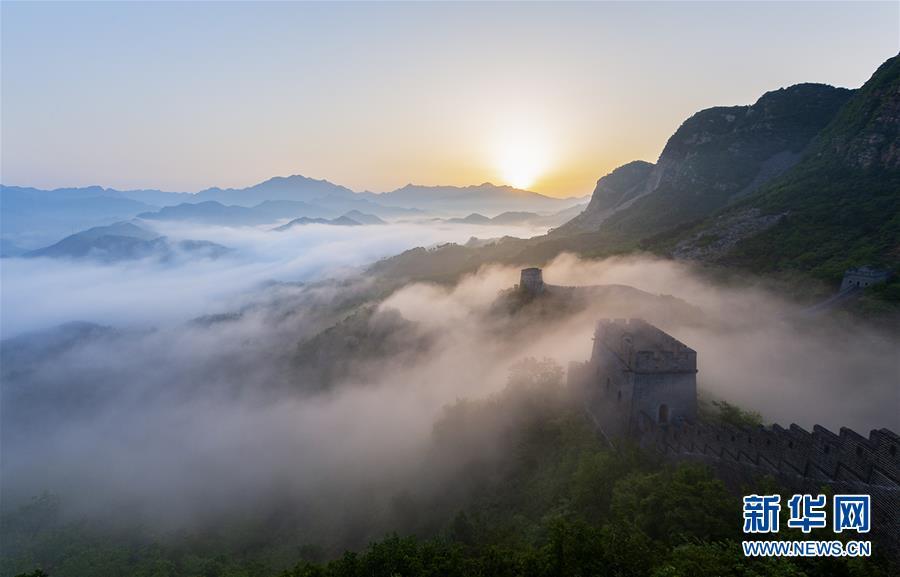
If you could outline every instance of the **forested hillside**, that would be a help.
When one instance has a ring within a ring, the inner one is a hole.
[[[881,559],[746,559],[740,551],[741,527],[740,498],[727,492],[724,485],[705,468],[694,466],[669,467],[630,446],[612,450],[601,441],[562,382],[563,369],[551,361],[524,360],[511,372],[509,386],[498,395],[479,401],[462,400],[449,406],[434,427],[431,453],[422,470],[444,470],[449,479],[428,491],[397,493],[391,510],[395,534],[349,552],[323,548],[314,536],[305,538],[291,529],[289,511],[278,517],[252,519],[213,531],[158,534],[149,543],[141,530],[59,518],[59,501],[47,494],[5,520],[2,536],[5,550],[2,575],[17,575],[38,565],[51,577],[106,577],[110,575],[243,577],[372,576],[536,576],[557,577],[587,575],[646,576],[710,575],[725,576],[781,575],[887,576],[891,568]],[[714,419],[751,419],[726,403]],[[463,452],[468,456],[448,469],[446,456]],[[765,479],[754,490],[778,490]],[[799,531],[781,531],[785,538],[804,538]]]
[[[895,57],[883,64],[815,140],[802,162],[789,172],[718,217],[720,221],[749,210],[757,210],[760,218],[772,217],[776,224],[746,238],[741,238],[727,250],[707,252],[710,259],[758,271],[801,270],[823,278],[837,278],[847,267],[868,264],[895,269],[900,263],[900,57]],[[702,224],[677,246],[676,251],[687,252],[697,243],[716,244],[711,222]]]

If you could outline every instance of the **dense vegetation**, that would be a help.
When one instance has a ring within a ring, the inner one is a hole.
[[[609,217],[599,229],[601,242],[638,241],[652,235],[704,217],[724,207],[735,199],[753,192],[760,174],[768,171],[775,173],[790,165],[812,139],[834,116],[850,97],[850,91],[823,85],[801,84],[764,94],[753,106],[718,107],[699,112],[687,120],[668,141],[659,161],[661,179],[652,192]]]
[[[866,264],[896,271],[900,262],[900,163],[896,152],[900,129],[900,56],[886,61],[867,83],[858,91],[814,140],[797,165],[756,192],[709,218],[661,233],[644,240],[645,247],[658,252],[669,252],[681,241],[689,238],[696,247],[701,241],[717,239],[716,223],[752,208],[764,215],[779,215],[776,225],[741,240],[727,253],[716,258],[720,264],[783,278],[816,279],[837,287],[845,269]],[[871,315],[899,309],[900,285],[896,277],[887,285],[874,288],[853,304],[858,311]]]
[[[790,268],[807,271],[819,277],[836,278],[849,266],[863,264],[894,268],[900,260],[900,162],[891,148],[900,136],[900,57],[895,57],[884,64],[873,77],[851,100],[817,139],[807,158],[789,174],[775,182],[749,202],[769,213],[787,213],[775,228],[741,244],[729,259],[733,263],[763,271]]]
[[[399,498],[407,516],[398,533],[386,536],[358,552],[327,552],[314,543],[293,543],[277,517],[204,530],[166,535],[82,521],[58,520],[59,501],[46,495],[3,521],[3,575],[14,576],[39,569],[54,577],[107,576],[111,575],[235,577],[380,576],[538,576],[615,575],[692,576],[819,575],[874,576],[890,574],[883,562],[840,559],[745,559],[739,547],[741,524],[740,500],[706,469],[698,466],[666,466],[630,446],[611,449],[600,442],[561,382],[562,370],[552,361],[530,361],[517,366],[507,389],[495,397],[479,401],[463,400],[448,408],[433,432],[436,451],[449,451],[472,443],[495,445],[496,451],[477,453],[461,464],[439,495],[414,494]],[[720,405],[722,420],[756,420],[729,405]],[[774,489],[767,480],[757,490]],[[339,516],[341,503],[333,503],[334,513]],[[492,439],[481,437],[492,430]]]

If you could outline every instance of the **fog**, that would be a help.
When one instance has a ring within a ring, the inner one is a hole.
[[[558,312],[526,308],[514,313],[497,306],[499,295],[518,281],[518,267],[488,266],[450,286],[415,283],[388,289],[358,268],[366,262],[413,245],[449,241],[445,230],[426,234],[414,224],[355,228],[350,236],[338,227],[313,227],[281,237],[253,229],[166,230],[172,237],[198,235],[238,249],[234,256],[216,261],[106,265],[19,260],[3,262],[3,332],[8,335],[78,319],[112,327],[75,326],[5,341],[3,374],[2,487],[7,506],[45,490],[58,493],[75,513],[93,515],[122,515],[171,528],[286,505],[307,519],[311,535],[364,515],[378,519],[396,493],[439,481],[421,470],[432,443],[432,429],[444,407],[460,398],[484,398],[504,388],[511,365],[526,357],[552,358],[562,365],[589,358],[593,328],[598,318],[641,316],[699,351],[699,385],[706,395],[761,412],[768,423],[854,427],[862,435],[877,427],[899,428],[898,345],[896,338],[845,320],[803,317],[799,306],[762,287],[741,283],[715,285],[685,264],[640,257],[591,261],[564,254],[543,268],[546,283],[565,286],[626,285],[645,292],[617,288]],[[454,228],[451,234],[464,241],[473,231]],[[306,284],[263,284],[272,281],[311,281]],[[193,321],[201,315],[235,313]]]
[[[464,243],[471,237],[532,236],[545,230],[524,226],[483,226],[429,222],[350,227],[314,224],[294,227],[282,232],[272,232],[272,224],[264,227],[236,227],[204,226],[153,222],[141,224],[175,240],[202,239],[218,243],[234,250],[226,256],[215,260],[180,255],[173,263],[148,259],[111,265],[87,260],[74,261],[44,258],[30,259],[16,258],[0,259],[0,312],[0,335],[5,338],[33,330],[47,328],[66,322],[83,320],[120,326],[124,323],[157,326],[238,307],[261,282],[304,282],[351,275],[358,267],[417,246],[431,246],[448,242]]]

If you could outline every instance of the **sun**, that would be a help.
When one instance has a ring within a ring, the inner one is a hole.
[[[516,188],[527,189],[533,185],[546,169],[547,161],[547,156],[541,145],[540,141],[521,138],[517,138],[509,141],[500,146],[497,155],[497,172],[504,182]]]
[[[538,172],[534,166],[524,158],[511,158],[501,166],[501,175],[504,182],[516,188],[525,189],[533,185],[537,178]]]

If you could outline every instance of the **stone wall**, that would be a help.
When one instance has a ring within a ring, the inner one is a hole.
[[[643,414],[633,438],[643,449],[655,452],[670,461],[700,462],[709,465],[729,488],[738,493],[753,489],[754,483],[769,475],[783,487],[796,493],[818,494],[827,486],[833,494],[868,494],[872,496],[872,537],[896,559],[900,554],[900,436],[887,429],[873,430],[865,437],[847,428],[841,428],[839,435],[817,424],[810,432],[794,424],[786,429],[779,426],[746,428],[698,422],[660,424],[649,415]]]
[[[519,288],[523,291],[535,295],[542,293],[544,290],[544,285],[542,277],[542,270],[539,268],[527,268],[520,271],[520,281]]]
[[[653,415],[658,420],[668,422],[696,419],[696,373],[697,353],[684,344],[652,325],[640,319],[600,320],[595,333],[591,359],[585,363],[573,363],[569,369],[569,381],[571,386],[583,392],[586,402],[599,421],[603,423],[611,435],[630,434],[638,423],[638,418],[642,413]]]
[[[873,285],[886,282],[890,276],[890,272],[883,270],[878,270],[867,266],[857,268],[852,268],[847,270],[844,275],[840,289],[842,291],[849,290],[853,288],[866,288]]]
[[[811,433],[794,424],[786,429],[779,426],[747,428],[699,422],[682,422],[659,424],[651,415],[643,414],[634,437],[641,446],[663,453],[690,455],[695,454],[751,465],[760,471],[776,474],[799,476],[826,482],[834,481],[900,488],[900,439],[897,434],[887,429],[872,430],[867,438],[845,427],[836,434],[816,424]]]
[[[593,354],[596,356],[601,347],[615,354],[621,362],[631,370],[637,372],[696,372],[697,360],[696,352],[663,331],[641,319],[608,319],[599,321],[594,337],[595,342]]]
[[[762,477],[771,476],[783,487],[796,493],[820,493],[826,485],[835,494],[872,494],[873,537],[895,557],[900,559],[900,436],[887,429],[872,430],[867,437],[843,427],[838,434],[818,425],[810,432],[794,424],[789,427],[739,427],[699,421],[696,412],[696,352],[643,320],[600,321],[596,330],[591,360],[583,363],[570,363],[567,381],[573,392],[580,395],[586,411],[601,435],[614,446],[626,438],[667,460],[701,462],[709,465],[732,491],[740,493],[752,487]],[[664,404],[666,408],[665,419],[660,409]]]

